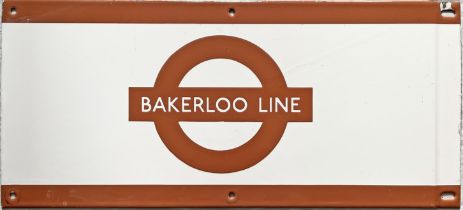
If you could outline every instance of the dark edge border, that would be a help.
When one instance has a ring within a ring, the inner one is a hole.
[[[405,207],[426,208],[460,208],[460,185],[444,186],[373,186],[351,185],[304,185],[300,186],[294,185],[2,185],[2,206],[6,208],[29,207],[354,207],[390,207],[401,208]],[[450,201],[441,199],[441,195],[445,192],[454,193],[455,199]],[[9,197],[14,193],[15,199]]]
[[[2,19],[4,23],[201,23],[206,24],[210,23],[271,24],[364,24],[372,23],[381,24],[406,23],[421,23],[460,24],[460,3],[452,1],[455,17],[442,17],[440,10],[440,3],[436,1],[402,1],[380,2],[325,2],[305,1],[278,1],[244,2],[190,2],[166,1],[88,0],[6,0],[3,4],[3,15]],[[233,9],[233,16],[228,12]]]

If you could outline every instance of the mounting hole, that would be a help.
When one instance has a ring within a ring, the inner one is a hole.
[[[451,18],[455,17],[456,15],[455,11],[452,6],[452,3],[450,2],[441,2],[440,6],[441,14],[442,17]]]
[[[235,201],[237,198],[237,196],[235,192],[232,191],[228,193],[228,200],[231,202]]]
[[[441,16],[449,18],[455,17],[456,15],[455,16],[455,11],[453,10],[443,10],[445,11],[441,11]]]
[[[17,14],[17,10],[16,7],[11,7],[10,10],[10,14],[13,16]]]
[[[17,199],[17,195],[15,191],[10,191],[9,195],[9,199],[12,201],[18,200]]]
[[[456,199],[456,194],[453,192],[442,192],[441,195],[441,200],[446,201],[452,201]]]
[[[234,17],[236,13],[235,9],[233,8],[229,8],[228,13],[230,17]]]

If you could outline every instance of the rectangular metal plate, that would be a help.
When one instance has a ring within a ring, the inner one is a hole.
[[[461,106],[460,7],[458,2],[443,4],[428,1],[370,2],[209,2],[8,0],[3,3],[1,93],[2,207],[460,207],[459,135]]]

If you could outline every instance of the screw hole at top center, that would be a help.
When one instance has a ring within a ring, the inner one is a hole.
[[[235,9],[233,8],[229,8],[228,13],[230,17],[234,17],[236,13]]]

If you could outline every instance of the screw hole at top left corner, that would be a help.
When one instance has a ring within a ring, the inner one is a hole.
[[[10,10],[10,14],[13,16],[17,14],[17,8],[15,7],[11,7]]]

